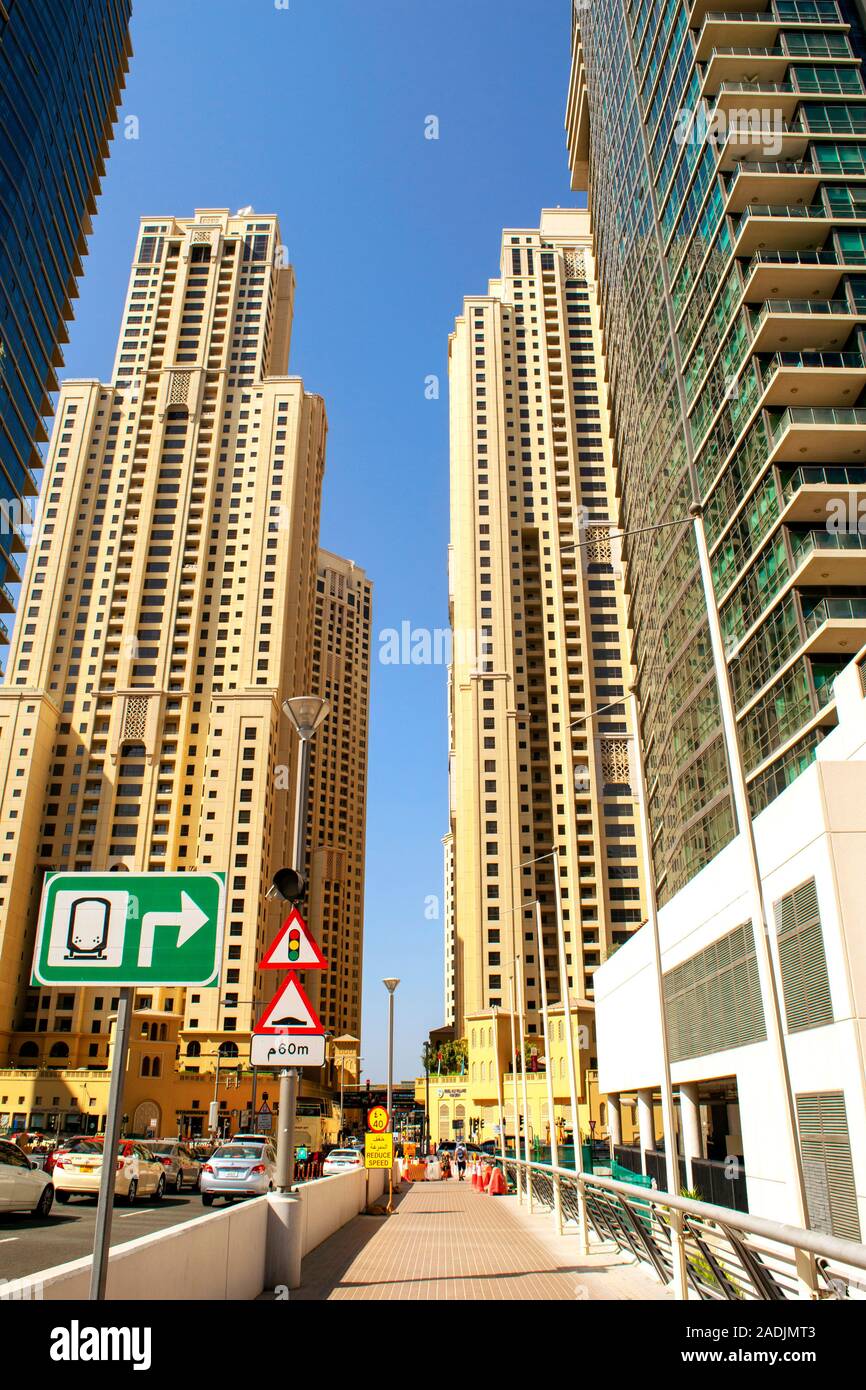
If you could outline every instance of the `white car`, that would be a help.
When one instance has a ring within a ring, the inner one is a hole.
[[[271,1144],[247,1140],[239,1140],[219,1145],[201,1169],[200,1186],[203,1206],[211,1206],[217,1196],[229,1200],[239,1197],[263,1195],[273,1189],[276,1169],[276,1156]]]
[[[331,1150],[324,1160],[322,1173],[324,1177],[337,1175],[363,1167],[364,1161],[363,1150],[351,1148]]]
[[[67,1203],[72,1195],[98,1197],[103,1163],[103,1139],[81,1139],[60,1153],[56,1158],[52,1175],[57,1201]],[[130,1140],[121,1140],[118,1145],[116,1163],[115,1196],[123,1198],[131,1206],[139,1196],[148,1196],[157,1201],[163,1197],[166,1187],[165,1171],[159,1160],[140,1143]]]
[[[37,1216],[46,1217],[50,1213],[54,1198],[54,1187],[51,1177],[42,1170],[35,1166],[19,1146],[11,1142],[0,1140],[0,1211],[26,1210]]]

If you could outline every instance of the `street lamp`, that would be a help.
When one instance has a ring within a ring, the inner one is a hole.
[[[308,798],[311,762],[311,740],[330,712],[328,702],[319,696],[297,696],[283,702],[283,711],[291,722],[300,740],[295,805],[295,838],[292,870],[282,870],[274,876],[271,893],[274,897],[296,901],[303,896],[306,888],[305,856],[306,807]],[[278,1139],[277,1146],[276,1190],[283,1193],[291,1192],[294,1179],[294,1137],[298,1082],[298,1069],[286,1068],[280,1074]]]
[[[394,1028],[394,994],[400,982],[399,978],[387,978],[382,981],[388,993],[389,1005],[388,1040],[388,1069],[387,1092],[388,1131],[393,1133],[393,1115],[392,1111],[393,1097],[393,1050]],[[389,1172],[389,1198],[387,1210],[390,1215],[392,1209],[393,1193],[393,1167]]]
[[[387,978],[382,981],[389,995],[388,1051],[388,1066],[387,1105],[389,1120],[388,1129],[393,1130],[392,1105],[393,1081],[393,1048],[394,1026],[394,994],[400,982],[398,978]]]

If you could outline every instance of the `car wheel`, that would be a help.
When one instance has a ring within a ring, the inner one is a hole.
[[[214,1201],[214,1196],[211,1194],[205,1194],[203,1193],[201,1198],[203,1206],[208,1207],[212,1206]]]
[[[160,1174],[156,1189],[151,1200],[157,1202],[161,1201],[165,1193],[166,1184],[164,1174]]]
[[[33,1215],[42,1218],[47,1217],[50,1213],[54,1199],[54,1190],[53,1185],[48,1184],[43,1189],[38,1202],[33,1210]]]
[[[70,1193],[65,1190],[57,1190],[55,1194],[58,1202],[62,1204],[67,1204],[70,1199]]]
[[[132,1206],[136,1202],[138,1183],[136,1179],[132,1179],[129,1184],[128,1190],[126,1198],[127,1205]]]
[[[179,1170],[175,1183],[175,1191],[178,1195],[182,1192],[183,1186],[183,1174]]]

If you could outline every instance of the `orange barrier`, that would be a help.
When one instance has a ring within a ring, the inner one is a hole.
[[[492,1170],[491,1166],[485,1166],[482,1170],[480,1184],[482,1190],[486,1190],[491,1180]]]
[[[507,1185],[504,1174],[499,1167],[495,1167],[490,1178],[488,1190],[489,1195],[505,1195],[507,1192]]]

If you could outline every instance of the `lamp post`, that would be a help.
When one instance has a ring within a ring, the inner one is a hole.
[[[719,702],[723,737],[738,834],[742,842],[748,871],[755,953],[768,1042],[777,1077],[784,1116],[785,1140],[796,1216],[801,1227],[811,1228],[793,1088],[769,928],[770,917],[758,854],[745,767],[714,582],[704,517],[692,463],[691,476],[694,500],[686,516],[626,531],[610,528],[611,541],[674,527],[691,525],[698,558],[700,580],[709,631],[716,688]],[[814,1261],[803,1259],[800,1279],[809,1288],[814,1288]],[[581,550],[590,541],[579,541],[563,549]],[[640,726],[635,727],[635,742],[640,739]]]
[[[394,994],[400,982],[398,978],[385,978],[383,983],[388,993],[388,1069],[387,1092],[388,1132],[393,1133],[393,1054],[394,1032]],[[393,1198],[393,1163],[389,1173],[389,1198],[387,1210],[391,1213]]]
[[[282,709],[291,722],[300,741],[295,806],[295,838],[293,860],[298,882],[295,890],[300,898],[306,889],[305,865],[306,813],[310,774],[312,738],[327,716],[329,709],[327,701],[317,696],[300,696],[284,701]],[[278,1138],[277,1151],[276,1190],[283,1193],[291,1191],[294,1180],[294,1135],[298,1085],[298,1069],[289,1067],[280,1073]],[[275,883],[278,896],[284,896]]]
[[[394,1028],[394,994],[400,982],[398,978],[385,978],[383,983],[388,993],[388,1069],[387,1092],[388,1130],[393,1131],[392,1101],[393,1097],[393,1050]]]

